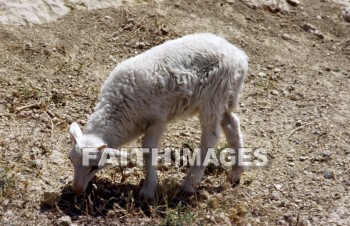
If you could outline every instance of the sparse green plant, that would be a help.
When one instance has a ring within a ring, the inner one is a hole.
[[[0,197],[9,197],[12,195],[15,184],[14,180],[8,175],[8,171],[5,167],[5,169],[1,169],[0,167]]]

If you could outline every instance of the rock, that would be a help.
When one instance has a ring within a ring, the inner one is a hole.
[[[280,199],[280,195],[279,192],[275,191],[274,190],[271,194],[271,199],[277,201]]]
[[[327,170],[323,172],[323,174],[324,178],[329,179],[334,179],[334,175],[333,171],[329,170]]]
[[[326,150],[324,152],[323,150],[322,156],[325,157],[323,158],[327,160],[331,157],[332,153],[330,151]]]
[[[345,21],[350,23],[350,7],[344,7],[342,10],[343,18]]]
[[[304,161],[308,160],[310,158],[307,156],[301,156],[300,155],[299,160],[303,162]]]
[[[320,135],[321,134],[319,130],[314,130],[313,133],[317,135]]]
[[[284,33],[282,36],[283,39],[286,40],[291,40],[291,36],[288,34]]]
[[[77,9],[83,9],[87,10],[98,9],[109,7],[117,7],[121,5],[123,1],[117,0],[51,0],[18,0],[14,1],[0,1],[0,7],[1,11],[0,18],[0,24],[24,25],[35,24],[39,24],[54,21],[68,13],[72,10]]]
[[[70,226],[72,223],[72,221],[70,217],[68,216],[63,216],[58,219],[57,220],[57,225],[62,226]]]
[[[43,197],[44,195],[44,198],[43,203],[49,206],[53,207],[57,205],[60,199],[60,195],[59,192],[55,191],[45,191]]]
[[[274,186],[276,190],[280,190],[282,187],[282,185],[280,184],[274,184]]]
[[[284,0],[243,0],[243,2],[251,8],[255,9],[259,8],[264,9],[268,9],[270,12],[275,13],[281,12],[284,13],[289,12],[290,9],[288,3]]]
[[[309,32],[315,34],[318,38],[323,39],[325,38],[325,36],[321,31],[317,30],[315,26],[309,23],[307,23],[302,26],[302,27],[304,31]]]
[[[40,169],[43,167],[43,164],[40,160],[36,159],[37,160],[32,160],[32,163],[35,168]]]
[[[260,77],[266,77],[266,73],[262,72],[259,72],[258,75]]]
[[[316,30],[313,32],[318,38],[323,39],[325,38],[325,36],[321,31],[317,30]]]
[[[287,0],[287,2],[291,5],[295,7],[299,5],[300,4],[299,0]]]
[[[316,27],[313,25],[309,23],[307,23],[302,26],[303,30],[307,32],[314,31],[316,30]]]
[[[276,96],[280,93],[276,90],[273,90],[272,89],[271,94]]]
[[[274,71],[274,73],[278,73],[282,71],[282,69],[280,68],[275,68]]]
[[[28,42],[30,43],[26,43],[25,46],[25,50],[29,50],[32,49],[32,43]]]
[[[297,127],[303,126],[302,125],[302,121],[298,120],[295,125]]]

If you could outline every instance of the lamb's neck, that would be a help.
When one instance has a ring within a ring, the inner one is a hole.
[[[130,141],[137,135],[138,135],[136,125],[130,121],[124,118],[122,114],[117,114],[119,113],[114,111],[113,115],[109,113],[105,110],[101,109],[92,114],[89,119],[85,132],[85,133],[94,134],[101,138],[106,143],[108,147],[113,148],[118,148],[122,145]]]

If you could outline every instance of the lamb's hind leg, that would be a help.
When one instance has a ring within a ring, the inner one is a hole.
[[[235,185],[239,184],[241,176],[244,170],[244,167],[238,164],[238,157],[239,149],[244,147],[243,146],[243,136],[240,127],[240,121],[238,117],[238,116],[231,112],[227,111],[223,114],[222,122],[221,120],[221,126],[225,134],[226,138],[229,148],[231,148],[235,150],[236,156],[236,161],[235,163],[232,167],[232,171],[231,171],[229,176],[229,180]]]
[[[200,154],[200,161],[195,160],[194,164],[191,168],[182,185],[183,190],[189,193],[194,193],[196,188],[201,181],[204,174],[205,168],[206,166],[203,164],[208,150],[210,148],[214,148],[219,138],[220,133],[219,132],[219,121],[217,116],[213,118],[217,118],[208,123],[208,119],[204,116],[200,114],[201,128],[202,131],[201,138],[200,152],[197,154]]]
[[[140,191],[140,195],[145,198],[152,199],[154,198],[156,190],[157,184],[157,177],[156,166],[152,165],[152,160],[153,158],[157,158],[157,156],[152,156],[156,153],[152,153],[152,148],[157,148],[159,143],[159,141],[165,129],[166,125],[166,123],[158,121],[156,122],[151,123],[145,132],[143,143],[143,148],[148,148],[149,152],[148,153],[144,153],[145,171],[146,175],[144,183],[142,188]]]

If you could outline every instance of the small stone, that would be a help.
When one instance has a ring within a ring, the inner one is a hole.
[[[350,23],[350,7],[344,7],[342,10],[343,18],[345,21]]]
[[[334,178],[334,174],[333,171],[327,170],[325,172],[324,170],[323,176],[327,179],[333,179]]]
[[[278,73],[282,71],[282,69],[280,68],[275,68],[274,71],[274,73]]]
[[[162,35],[167,35],[169,33],[169,29],[163,24],[161,27],[161,29],[160,29],[162,33]]]
[[[280,190],[282,187],[282,185],[280,184],[274,184],[274,186],[276,190]]]
[[[266,77],[266,73],[262,72],[259,72],[258,75],[260,77]]]
[[[35,168],[40,169],[43,167],[43,164],[40,160],[36,159],[37,160],[32,160],[32,163]]]
[[[288,162],[288,165],[291,166],[295,166],[295,163],[293,162]]]
[[[56,206],[58,203],[60,199],[60,194],[56,191],[45,191],[43,197],[44,195],[44,198],[43,203],[52,207]]]
[[[33,49],[32,48],[32,43],[26,43],[25,46],[25,50]]]
[[[280,196],[279,192],[273,191],[271,194],[271,199],[276,201],[279,200]]]
[[[174,6],[176,7],[180,7],[180,3],[175,3]]]
[[[307,156],[301,156],[300,155],[299,160],[303,162],[304,161],[308,160],[310,158]]]
[[[321,134],[319,130],[314,130],[313,133],[317,135],[320,135]]]
[[[295,7],[299,5],[300,4],[299,0],[287,0],[287,2],[291,5]]]
[[[311,31],[315,31],[316,29],[317,28],[313,25],[309,23],[307,23],[302,26],[303,30],[307,32]]]
[[[112,19],[112,17],[110,16],[105,16],[105,19]]]
[[[70,217],[68,216],[63,216],[58,219],[57,220],[57,225],[62,226],[70,226],[72,223],[72,221]]]
[[[282,36],[283,39],[286,40],[291,40],[291,36],[288,34],[284,33]]]
[[[318,38],[323,39],[325,38],[325,36],[321,31],[317,30],[315,30],[314,33]]]
[[[302,121],[299,120],[297,121],[295,126],[298,127],[302,126]]]
[[[272,89],[271,94],[276,96],[280,93],[276,90],[273,90]]]
[[[332,154],[330,151],[326,150],[324,152],[323,150],[322,156],[327,159],[330,158],[330,157]]]

